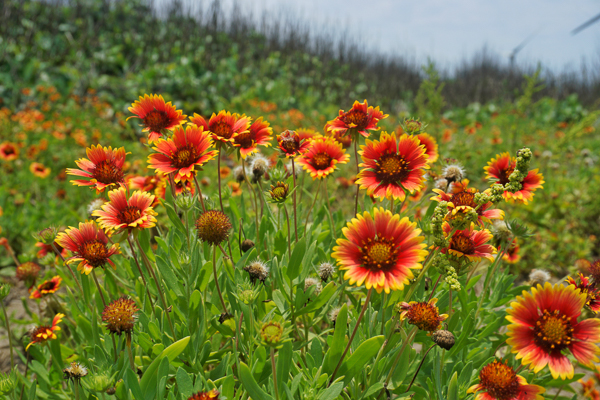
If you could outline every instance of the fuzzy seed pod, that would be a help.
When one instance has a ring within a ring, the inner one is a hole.
[[[437,345],[446,350],[450,350],[454,346],[455,342],[455,338],[453,334],[449,331],[445,330],[436,330],[432,335],[432,339]]]

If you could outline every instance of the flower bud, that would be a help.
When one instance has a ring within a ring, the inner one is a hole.
[[[248,251],[254,247],[255,245],[253,241],[249,239],[245,239],[241,244],[241,248],[244,253]]]
[[[436,330],[432,335],[432,339],[437,345],[446,350],[450,350],[454,346],[455,342],[455,337],[450,331],[446,330]]]
[[[41,242],[46,245],[52,245],[55,239],[58,232],[58,228],[50,226],[52,227],[45,228],[36,235],[35,234],[35,238]]]
[[[175,202],[178,208],[179,208],[184,211],[187,211],[192,210],[195,204],[195,196],[190,192],[186,190],[187,191],[184,191],[176,197]]]
[[[0,301],[4,300],[8,295],[10,292],[10,285],[6,284],[1,284],[0,287]]]

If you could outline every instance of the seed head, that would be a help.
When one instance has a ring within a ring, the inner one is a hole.
[[[88,369],[84,366],[76,362],[72,362],[70,366],[62,370],[64,374],[64,379],[67,380],[79,381],[80,379],[88,374]]]
[[[336,307],[330,311],[329,316],[330,320],[333,322],[334,326],[341,309],[340,307]]]
[[[232,226],[227,215],[220,211],[214,210],[210,210],[201,214],[196,221],[195,224],[199,240],[215,246],[228,239]]]
[[[514,236],[510,228],[506,222],[502,220],[494,220],[491,230],[494,238],[494,242],[498,245],[504,245],[510,243],[512,243]]]
[[[87,211],[90,216],[96,211],[97,211],[101,210],[101,206],[105,204],[105,200],[101,198],[98,198],[93,200],[89,203],[87,207]]]
[[[270,161],[263,156],[258,153],[254,158],[251,164],[251,169],[253,176],[252,182],[258,182],[268,170],[270,165]]]
[[[124,332],[130,334],[133,330],[134,325],[137,319],[137,315],[136,314],[139,309],[133,300],[126,297],[121,297],[106,306],[102,314],[102,321],[106,323],[106,326],[109,331],[114,334],[120,335]]]
[[[252,240],[248,239],[245,239],[241,244],[241,248],[244,253],[248,251],[255,246],[255,244]]]
[[[17,279],[24,282],[27,287],[33,287],[39,275],[40,269],[41,269],[39,265],[33,262],[29,261],[22,264],[17,267],[16,271],[16,275]]]
[[[329,262],[325,262],[321,264],[320,263],[318,270],[319,277],[320,277],[323,282],[327,282],[329,278],[333,275],[335,271],[335,267],[330,263]]]
[[[246,265],[243,269],[248,272],[251,282],[254,284],[257,280],[263,283],[265,282],[269,275],[269,269],[263,261],[257,259]]]
[[[322,286],[318,279],[311,277],[309,277],[305,279],[304,291],[306,292],[311,286],[315,286],[314,295],[317,296],[321,293],[322,290]]]
[[[464,178],[465,174],[464,168],[457,164],[451,164],[444,167],[442,171],[442,176],[449,182],[460,182]]]
[[[545,282],[549,282],[552,278],[550,273],[545,270],[539,269],[533,269],[529,275],[530,285],[535,287],[539,284],[544,285]]]
[[[437,345],[446,350],[450,350],[455,343],[455,337],[450,331],[446,330],[436,330],[432,335],[432,339]]]
[[[243,182],[245,179],[244,172],[244,168],[241,166],[237,166],[233,171],[233,176],[235,180],[239,183]],[[246,175],[248,172],[249,171],[246,171]]]

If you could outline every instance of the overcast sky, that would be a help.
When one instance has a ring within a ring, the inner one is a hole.
[[[287,16],[292,15],[311,24],[317,30],[325,26],[343,31],[349,29],[355,35],[374,49],[405,55],[420,62],[426,61],[429,56],[444,66],[451,66],[485,47],[507,59],[512,50],[527,38],[533,36],[517,57],[517,62],[535,63],[539,61],[546,67],[558,72],[566,68],[578,68],[584,58],[588,63],[600,61],[600,21],[574,36],[569,32],[594,16],[600,14],[600,0],[236,0],[242,7],[250,9],[257,15],[266,9],[275,16],[282,12]],[[194,4],[203,3],[204,8],[213,0],[187,0]],[[222,0],[226,6],[235,0]]]

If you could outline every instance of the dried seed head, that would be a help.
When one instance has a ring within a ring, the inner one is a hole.
[[[32,287],[35,283],[39,275],[41,267],[37,264],[33,262],[29,261],[22,264],[17,267],[16,271],[16,275],[17,279],[24,282],[27,287]]]
[[[315,286],[314,295],[317,296],[321,293],[322,287],[321,283],[315,278],[309,277],[305,279],[304,291],[306,292],[311,286]]]
[[[464,178],[465,174],[464,168],[457,164],[452,164],[444,167],[442,172],[442,176],[449,182],[460,182]]]
[[[63,368],[64,379],[68,380],[79,381],[80,379],[88,374],[88,369],[84,366],[76,362],[72,362],[70,366],[64,369]]]
[[[105,204],[105,200],[101,198],[98,198],[93,200],[89,203],[87,207],[87,211],[90,216],[96,211],[97,211],[101,210],[101,206]]]
[[[130,334],[133,330],[134,325],[137,319],[137,315],[136,314],[139,309],[133,300],[126,297],[121,297],[106,306],[102,314],[102,321],[106,323],[106,326],[110,333],[120,335],[124,332]]]
[[[329,316],[330,320],[335,324],[336,321],[338,316],[341,309],[341,307],[336,307],[330,311]]]
[[[528,283],[532,286],[536,286],[539,284],[544,285],[545,282],[549,282],[551,279],[551,274],[545,270],[539,269],[533,269],[529,275],[530,282]]]
[[[249,239],[245,239],[241,244],[241,248],[244,253],[248,251],[255,246],[254,242],[253,241]]]
[[[270,165],[270,161],[263,156],[258,153],[254,158],[251,164],[251,169],[253,176],[252,182],[258,182],[268,170]]]
[[[451,192],[451,189],[453,184],[448,182],[445,178],[440,178],[442,179],[437,179],[434,184],[436,189],[443,190],[441,191],[447,192]]]
[[[269,275],[269,269],[263,261],[256,259],[244,267],[244,270],[248,272],[250,279],[253,284],[258,280],[263,283],[265,282]]]
[[[432,335],[432,339],[437,345],[446,350],[450,350],[455,343],[455,338],[453,334],[447,330],[436,330]]]
[[[320,264],[318,269],[318,273],[322,281],[325,282],[333,275],[335,271],[335,267],[330,263],[329,262],[325,262],[321,264]]]
[[[243,182],[245,179],[244,172],[244,168],[241,166],[237,166],[233,171],[233,176],[235,180],[239,183]]]
[[[202,242],[206,242],[212,245],[217,245],[228,239],[232,226],[227,215],[220,211],[214,210],[210,210],[200,214],[195,223],[198,237]]]
[[[491,233],[493,234],[495,245],[505,245],[509,243],[512,243],[514,236],[510,228],[506,222],[502,220],[494,220],[491,229]]]

